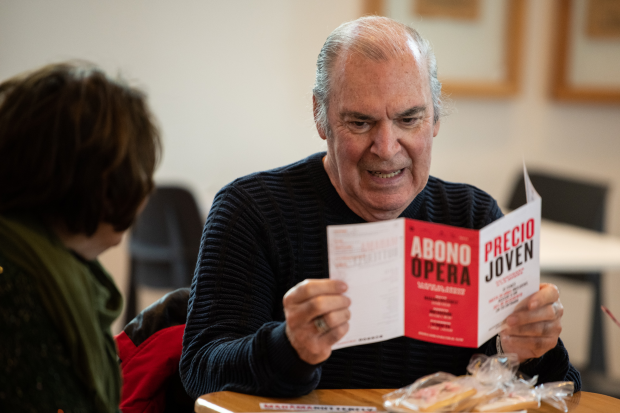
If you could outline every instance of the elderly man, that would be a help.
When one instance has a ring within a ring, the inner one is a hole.
[[[560,338],[562,309],[556,287],[545,284],[508,318],[504,332],[477,349],[444,346],[402,337],[382,342],[331,351],[331,347],[347,332],[350,313],[345,283],[328,279],[326,226],[384,220],[403,217],[479,229],[503,215],[491,196],[469,185],[450,183],[429,176],[432,143],[440,128],[441,103],[434,56],[428,44],[415,30],[383,17],[366,17],[340,26],[328,38],[319,55],[313,101],[318,133],[327,143],[327,153],[318,153],[291,165],[243,177],[224,187],[217,195],[205,227],[201,251],[191,293],[180,370],[187,391],[194,396],[224,390],[271,396],[299,396],[317,388],[399,388],[437,370],[464,375],[469,358],[476,353],[495,354],[499,351],[518,353],[523,373],[540,375],[540,381],[572,380],[580,389],[580,375],[572,366]]]

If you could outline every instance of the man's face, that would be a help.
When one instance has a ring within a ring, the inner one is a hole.
[[[383,62],[377,62],[355,55],[351,55],[336,62],[332,74],[331,94],[327,116],[331,131],[330,137],[319,131],[321,138],[327,139],[328,151],[325,160],[325,167],[332,183],[343,200],[354,212],[367,221],[385,220],[398,217],[422,190],[427,182],[430,168],[432,141],[439,129],[439,122],[433,123],[434,114],[428,76],[424,61],[416,60],[413,54]]]

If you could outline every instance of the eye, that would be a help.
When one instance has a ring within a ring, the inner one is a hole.
[[[355,133],[361,133],[365,132],[369,130],[371,126],[369,122],[363,121],[349,121],[347,123],[350,130]]]
[[[415,125],[420,118],[418,117],[407,117],[405,118],[401,118],[401,123],[405,125],[406,126],[411,126]]]

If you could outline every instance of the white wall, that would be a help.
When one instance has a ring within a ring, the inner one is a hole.
[[[42,0],[0,0],[0,78],[53,61],[74,58],[90,59],[114,73],[118,71],[147,90],[154,110],[160,121],[165,139],[165,158],[156,176],[161,180],[178,180],[190,182],[206,199],[226,183],[244,174],[288,163],[321,149],[321,142],[314,132],[310,108],[315,58],[325,38],[340,22],[358,17],[361,10],[357,1],[220,1],[121,1],[92,2],[77,0],[59,0],[51,2]]]
[[[268,0],[254,1],[231,0],[123,1],[89,2],[81,0],[0,0],[0,79],[54,61],[72,58],[90,59],[113,72],[119,71],[145,88],[162,127],[166,153],[157,175],[158,181],[183,181],[195,189],[206,208],[217,189],[238,176],[292,162],[324,148],[312,124],[311,95],[316,57],[326,36],[340,23],[360,16],[362,0]],[[523,158],[530,166],[608,183],[611,188],[607,228],[620,236],[620,110],[619,106],[557,103],[548,99],[548,78],[551,48],[552,1],[545,0],[528,1],[523,90],[517,97],[503,100],[454,99],[455,113],[444,120],[435,143],[432,173],[444,179],[475,184],[505,203]],[[608,322],[608,346],[611,350],[613,374],[620,377],[620,330]],[[620,301],[613,299],[620,291],[620,274],[607,276],[606,301],[615,312],[620,314]],[[122,259],[123,250],[115,250],[103,257],[122,283],[126,266]],[[586,333],[567,319],[568,346],[575,353],[584,352],[579,340]],[[575,304],[572,311],[578,319],[581,304]]]

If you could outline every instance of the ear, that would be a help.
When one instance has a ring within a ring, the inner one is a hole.
[[[438,132],[439,132],[440,124],[440,120],[437,120],[433,126],[433,137],[437,136]]]
[[[327,138],[325,132],[318,121],[318,109],[319,105],[315,96],[313,95],[312,99],[313,101],[313,112],[315,124],[316,127],[319,135],[321,139],[326,140]]]

